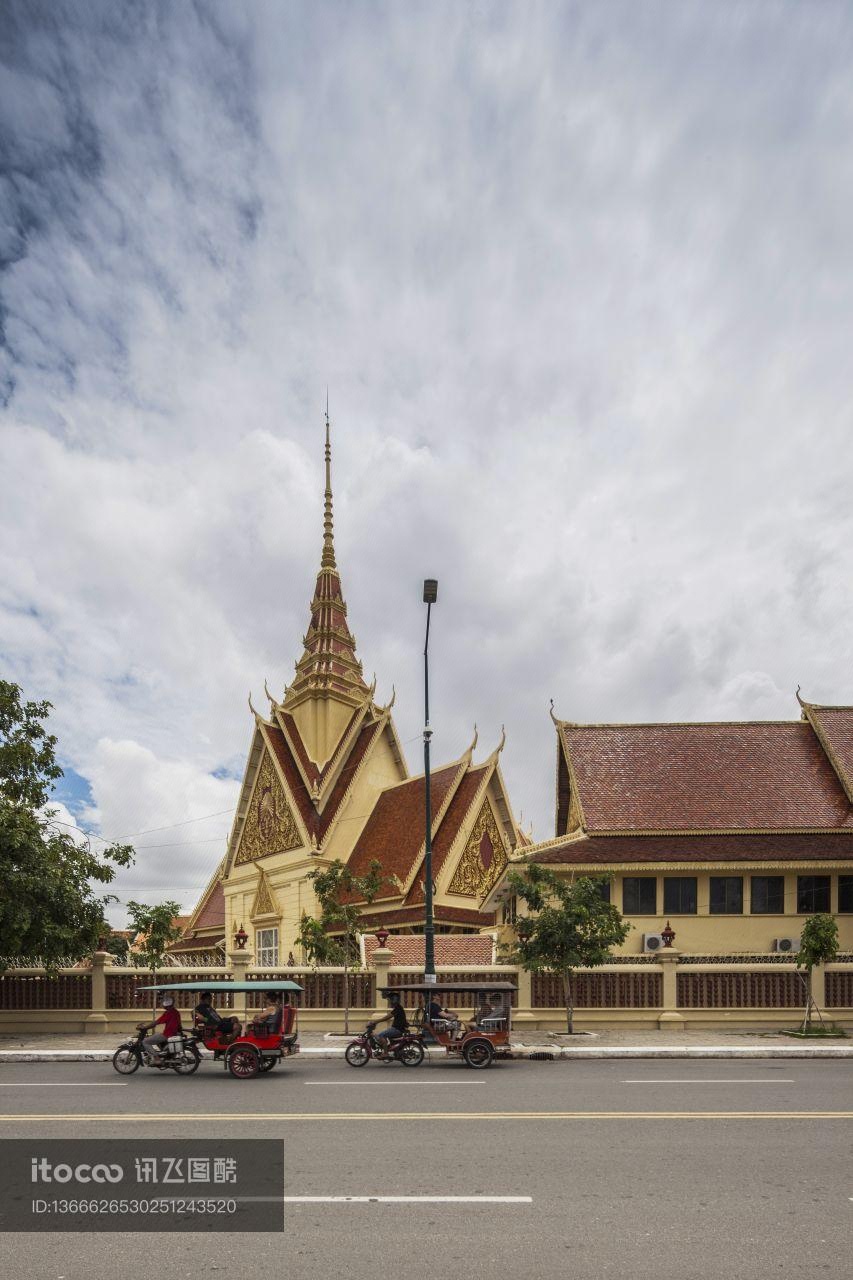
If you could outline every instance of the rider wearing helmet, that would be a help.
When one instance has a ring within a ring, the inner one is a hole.
[[[149,1024],[140,1024],[140,1029],[150,1030],[158,1025],[163,1024],[163,1032],[146,1036],[143,1040],[143,1049],[155,1060],[159,1059],[161,1049],[170,1037],[182,1034],[182,1028],[180,1015],[174,1004],[174,997],[166,993],[160,1001],[164,1012],[153,1022]]]

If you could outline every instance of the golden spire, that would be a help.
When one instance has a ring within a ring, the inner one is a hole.
[[[325,449],[325,484],[324,507],[324,526],[323,547],[321,559],[321,569],[336,570],[333,536],[333,516],[331,480],[331,460],[330,425],[328,407],[328,390],[327,388],[325,423],[326,428]]]

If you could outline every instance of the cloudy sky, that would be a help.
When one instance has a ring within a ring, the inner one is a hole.
[[[117,886],[121,895],[192,902],[221,855],[251,729],[246,693],[284,687],[300,651],[321,541],[323,403],[328,384],[333,428],[337,552],[359,653],[382,701],[397,687],[396,720],[414,771],[420,768],[422,577],[441,580],[431,645],[435,757],[458,756],[477,722],[484,754],[507,728],[504,768],[514,806],[539,839],[552,835],[555,738],[548,711],[581,720],[794,718],[796,685],[812,700],[853,702],[851,456],[853,265],[853,8],[849,3],[565,2],[285,3],[6,0],[2,8],[2,500],[0,504],[0,672],[51,702],[67,777],[58,794],[69,819],[108,838],[134,836],[139,861]]]

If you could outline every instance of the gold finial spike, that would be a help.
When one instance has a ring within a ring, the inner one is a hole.
[[[321,559],[321,569],[336,569],[336,565],[333,538],[333,518],[331,476],[331,460],[330,427],[328,408],[328,388],[327,390],[325,424],[325,483],[324,506],[324,526],[323,547]]]
[[[252,701],[251,691],[248,696],[248,704],[250,711],[256,720],[260,718],[259,714],[255,708]]]

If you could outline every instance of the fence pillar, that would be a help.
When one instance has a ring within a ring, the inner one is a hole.
[[[248,974],[248,970],[253,958],[253,953],[246,950],[233,950],[228,953],[233,978],[235,982],[246,982]],[[234,1004],[233,1014],[245,1027],[246,1019],[247,997],[248,993],[242,992],[234,992],[233,999]]]
[[[517,1008],[513,1011],[512,1018],[513,1025],[532,1022],[536,1020],[532,1011],[532,980],[530,971],[520,966],[517,975],[517,985],[518,989],[517,1000]]]
[[[662,1011],[658,1018],[658,1029],[670,1031],[683,1031],[685,1027],[684,1017],[678,1012],[677,999],[677,966],[680,953],[673,947],[661,949],[655,956],[662,966]]]
[[[111,953],[100,951],[94,951],[92,958],[90,1003],[91,1011],[85,1019],[84,1030],[85,1034],[106,1034],[108,1027],[105,966],[113,962],[113,957]]]
[[[388,1013],[388,1005],[383,1000],[380,994],[380,989],[388,987],[388,975],[389,965],[395,957],[395,952],[386,946],[374,950],[371,958],[375,971],[375,977],[376,988],[375,993],[376,1007],[373,1011],[373,1017],[381,1017]]]

